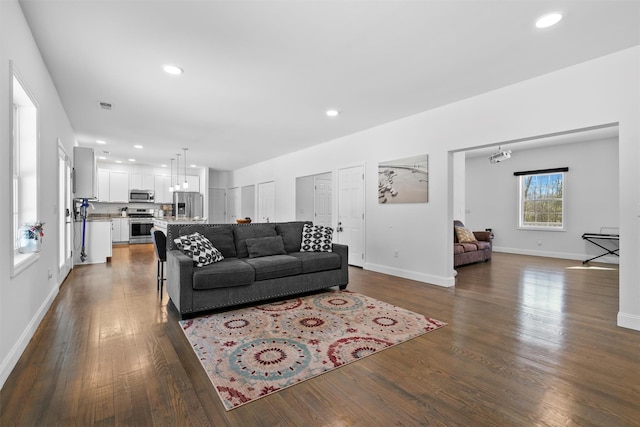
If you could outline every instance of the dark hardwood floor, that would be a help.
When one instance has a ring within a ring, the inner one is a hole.
[[[349,289],[448,322],[448,326],[228,412],[224,408],[179,327],[175,310],[156,294],[154,249],[149,245],[116,246],[111,264],[76,267],[62,286],[59,295],[0,393],[0,426],[76,425],[237,426],[387,426],[391,425],[496,426],[640,426],[640,333],[615,326],[618,305],[618,270],[600,263],[599,268],[583,269],[580,262],[494,253],[493,261],[459,268],[456,287],[448,289],[352,268]]]

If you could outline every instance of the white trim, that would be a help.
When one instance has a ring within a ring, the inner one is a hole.
[[[59,286],[55,286],[51,291],[31,320],[19,338],[9,352],[4,360],[0,364],[0,388],[2,387],[16,365],[19,359],[25,350],[31,339],[34,335],[38,327],[51,306],[57,295],[59,290]]]
[[[438,276],[407,270],[399,269],[382,265],[370,263],[365,263],[364,269],[390,275],[404,278],[421,282],[442,287],[453,287],[455,284],[455,276],[450,277]]]
[[[640,315],[636,315],[632,314],[619,312],[617,318],[617,326],[631,329],[635,330],[640,331]]]

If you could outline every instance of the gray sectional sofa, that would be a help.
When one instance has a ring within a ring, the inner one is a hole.
[[[288,222],[282,223],[230,224],[169,224],[167,231],[167,291],[171,301],[183,318],[201,312],[338,286],[344,290],[348,283],[348,246],[333,243],[331,252],[301,252],[302,232],[305,222]],[[198,268],[192,259],[177,248],[173,240],[196,232],[204,236],[223,254],[224,260]]]

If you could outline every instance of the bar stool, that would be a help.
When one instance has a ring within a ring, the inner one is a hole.
[[[152,238],[154,245],[155,251],[157,258],[157,288],[159,291],[162,296],[163,285],[163,281],[166,280],[164,276],[164,265],[166,261],[166,236],[162,231],[152,228],[151,233]]]

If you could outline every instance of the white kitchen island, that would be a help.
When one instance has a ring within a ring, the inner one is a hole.
[[[169,224],[181,224],[186,225],[203,224],[207,223],[207,219],[197,219],[184,217],[182,218],[165,217],[163,218],[154,218],[153,223],[155,228],[163,232],[166,237],[167,233],[167,229]]]

